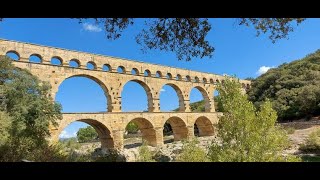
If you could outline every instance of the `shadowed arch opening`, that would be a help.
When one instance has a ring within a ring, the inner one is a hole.
[[[59,86],[58,91],[56,95],[56,101],[60,102],[63,108],[63,112],[104,112],[108,111],[109,113],[112,109],[111,102],[111,97],[107,88],[105,84],[96,77],[85,74],[80,74],[72,76],[65,79]]]
[[[87,63],[87,69],[92,70],[96,70],[97,68],[96,64],[93,62],[91,61]]]
[[[147,77],[151,77],[151,74],[150,69],[149,71],[148,69],[144,71],[144,76]]]
[[[91,148],[87,149],[88,150],[92,152],[97,148],[110,149],[114,148],[114,141],[110,129],[100,122],[96,120],[90,119],[82,119],[74,121],[73,121],[65,126],[66,127],[61,128],[59,134],[59,141],[65,141],[71,138],[75,138],[80,144],[80,148],[81,150],[81,146],[88,145],[89,143]],[[84,130],[85,127],[87,130],[91,130],[87,127],[90,126],[94,129],[96,133],[95,133],[91,131],[87,131],[86,136],[81,136],[81,132],[79,135],[79,130]]]
[[[207,79],[205,78],[203,78],[203,82],[204,84],[207,83]]]
[[[192,89],[189,96],[190,98],[190,105],[191,111],[196,112],[210,112],[211,108],[210,101],[209,97],[206,91],[202,87],[198,86],[197,86],[193,88]]]
[[[186,77],[186,81],[190,82],[191,80],[191,78],[188,74]]]
[[[212,79],[210,79],[210,83],[213,84],[214,84],[214,80]]]
[[[53,65],[57,65],[61,66],[63,63],[63,62],[62,58],[58,57],[59,56],[54,56],[53,58],[52,56],[50,63]]]
[[[171,73],[167,73],[167,77],[166,75],[167,79],[172,79],[172,74]]]
[[[42,57],[38,54],[32,54],[31,56],[30,54],[29,61],[29,62],[36,63],[42,63]]]
[[[154,128],[154,127],[150,121],[144,118],[136,118],[132,120],[126,125],[126,129],[128,129],[128,125],[129,126],[135,125],[136,126],[138,130],[136,134],[134,135],[129,135],[126,130],[124,137],[125,141],[124,144],[125,144],[124,148],[131,148],[139,146],[141,146],[144,140],[148,145],[152,146],[156,146],[157,145],[156,138],[156,132]]]
[[[163,85],[160,91],[160,110],[163,111],[173,111],[184,112],[185,110],[184,100],[182,91],[180,89],[177,85],[170,83]]]
[[[182,76],[179,74],[177,74],[176,79],[176,80],[180,80],[178,81],[182,80]]]
[[[69,62],[69,67],[78,68],[80,67],[80,61],[76,59],[71,59]]]
[[[161,71],[157,71],[156,73],[156,77],[161,78],[162,78],[162,74]]]
[[[121,66],[120,65],[117,69],[117,72],[120,73],[125,74],[126,72],[126,71],[125,67]]]
[[[151,90],[148,86],[147,84],[142,81],[138,80],[131,80],[124,84],[124,85],[121,92],[121,103],[120,101],[122,112],[129,112],[127,111],[136,112],[153,112],[153,100]]]
[[[12,60],[19,61],[20,60],[20,56],[18,52],[11,50],[12,51],[8,51],[6,54],[6,56],[12,59]]]
[[[197,136],[213,136],[214,134],[214,129],[213,125],[209,119],[206,117],[202,116],[196,119],[198,120],[195,121],[194,128],[194,135]]]
[[[188,135],[188,129],[185,122],[180,118],[178,117],[171,117],[165,122],[163,130],[164,138],[164,143],[169,143],[175,141],[184,140],[182,139],[187,139]]]
[[[199,78],[196,76],[195,75],[194,82],[199,83]]]
[[[111,66],[108,64],[104,64],[102,68],[103,71],[111,71]]]
[[[131,74],[134,75],[139,75],[139,70],[137,68],[133,68],[131,71]]]

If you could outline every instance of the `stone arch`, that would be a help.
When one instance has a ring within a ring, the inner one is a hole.
[[[97,66],[95,62],[91,61],[90,61],[88,62],[87,63],[87,69],[92,70],[96,70],[97,68]],[[91,65],[92,67],[93,68],[90,67]]]
[[[64,81],[73,77],[85,77],[96,82],[102,89],[107,99],[107,111],[110,112],[112,111],[112,103],[111,96],[107,87],[102,81],[95,77],[87,74],[75,74],[77,75],[73,75],[66,78],[61,81],[58,87],[58,89],[63,82]]]
[[[179,101],[179,112],[184,112],[186,108],[184,103],[184,99],[183,94],[180,88],[176,85],[171,83],[166,83],[168,84],[164,84],[162,87],[166,85],[167,85],[173,88],[175,91],[178,97]]]
[[[207,83],[207,79],[205,78],[203,78],[203,83]]]
[[[189,81],[190,83],[191,79],[191,78],[188,74],[186,77],[186,81]]]
[[[108,64],[104,64],[102,68],[103,71],[112,71],[111,66]]]
[[[194,82],[199,83],[199,78],[196,76],[195,75]]]
[[[42,63],[43,61],[43,59],[41,55],[34,53],[35,54],[31,54],[29,57],[29,62],[34,63]]]
[[[131,73],[133,75],[139,75],[139,70],[136,68],[132,68]]]
[[[124,66],[118,66],[117,71],[117,72],[122,74],[126,74],[126,70]]]
[[[214,84],[214,81],[211,77],[210,82],[212,84]]]
[[[156,73],[156,77],[161,78],[162,78],[162,74],[161,71],[157,71]]]
[[[50,61],[51,64],[53,65],[57,65],[62,66],[63,65],[63,61],[61,57],[57,56],[53,56]],[[59,61],[57,63],[54,61]]]
[[[178,81],[182,80],[182,76],[179,74],[177,74],[176,79],[176,80],[180,80]]]
[[[20,60],[20,55],[17,51],[11,50],[6,52],[6,56],[13,59],[13,60],[18,61]],[[10,56],[11,53],[13,55],[17,57],[15,58],[14,56],[13,58],[11,57]]]
[[[210,99],[207,93],[204,88],[203,88],[199,86],[198,86],[193,87],[196,88],[201,93],[205,103],[205,112],[210,112],[211,108],[210,101]],[[189,94],[189,98],[191,94],[191,92],[193,88],[192,88]]]
[[[167,77],[166,75],[167,79],[172,79],[172,74],[171,73],[167,73]]]
[[[127,123],[124,128],[131,122],[135,123],[138,127],[141,132],[142,136],[142,140],[147,142],[148,145],[155,146],[157,145],[156,136],[156,131],[154,127],[155,127],[152,123],[152,122],[144,118],[135,118]]]
[[[214,128],[212,123],[207,117],[203,116],[199,117],[198,117],[195,122],[194,125],[198,129],[198,133],[196,132],[195,131],[195,135],[202,136],[210,136],[214,135],[215,131],[214,133]]]
[[[60,133],[70,124],[77,121],[86,123],[93,127],[96,131],[98,133],[99,139],[101,143],[101,147],[110,149],[115,148],[113,136],[111,132],[112,132],[110,127],[108,127],[102,123],[97,120],[91,119],[81,119],[77,120],[69,119],[65,122],[60,123],[60,127],[59,127],[55,138],[59,138]],[[55,139],[56,142],[59,139]]]
[[[69,67],[78,68],[80,68],[81,64],[79,60],[77,59],[71,59],[69,62]],[[76,67],[73,67],[72,64],[73,62],[77,64]]]
[[[149,77],[151,77],[151,73],[150,70],[146,69],[144,72],[144,76]]]
[[[121,92],[122,94],[125,85],[129,82],[131,82],[129,81],[135,82],[142,86],[145,91],[147,95],[148,105],[148,112],[153,112],[154,109],[153,104],[153,98],[151,90],[148,85],[144,82],[140,80],[134,79],[132,80],[130,80],[123,84]]]
[[[171,117],[165,122],[169,123],[172,129],[174,138],[174,141],[178,141],[183,139],[187,139],[188,137],[188,130],[185,120],[184,122],[181,118],[174,116],[175,117]],[[164,127],[164,124],[163,125]]]

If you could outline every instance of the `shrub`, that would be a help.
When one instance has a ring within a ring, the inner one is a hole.
[[[300,150],[305,152],[320,153],[320,129],[318,129],[316,130],[310,134],[306,140],[305,144],[304,144],[299,148]]]
[[[194,139],[190,141],[183,141],[183,145],[182,148],[181,153],[177,156],[176,161],[181,162],[208,162],[209,160],[205,151],[201,148],[196,145],[199,143],[196,139]]]

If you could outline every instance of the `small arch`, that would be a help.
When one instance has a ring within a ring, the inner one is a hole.
[[[164,127],[163,132],[164,136],[169,136],[173,134],[174,141],[178,141],[180,140],[187,139],[188,137],[188,129],[185,122],[180,118],[178,117],[170,117],[165,123],[163,126]],[[172,142],[172,139],[167,139],[167,137],[164,143]]]
[[[207,79],[205,78],[203,78],[203,83],[207,83]]]
[[[196,75],[194,81],[194,82],[199,83],[199,79]]]
[[[104,64],[102,68],[103,71],[111,71],[111,66],[108,64]]]
[[[162,73],[159,71],[156,72],[156,77],[161,78],[162,78]]]
[[[148,69],[144,71],[144,76],[147,77],[151,77],[151,74],[150,69],[149,71]]]
[[[96,64],[92,61],[91,61],[87,63],[87,69],[92,70],[96,70],[97,68]]]
[[[131,71],[131,74],[134,75],[139,75],[139,70],[137,68],[133,68]]]
[[[214,84],[214,81],[211,77],[210,82],[212,84]]]
[[[217,84],[221,83],[220,82],[217,78],[216,83]]]
[[[79,68],[80,66],[80,61],[76,59],[71,59],[69,62],[69,67],[75,68]]]
[[[246,86],[247,90],[250,89],[250,84],[246,84],[248,85]]]
[[[194,132],[195,136],[213,136],[214,134],[214,128],[212,123],[207,117],[203,116],[200,116],[202,117],[197,118],[194,124]]]
[[[29,61],[29,62],[36,63],[42,63],[42,57],[38,54],[32,54],[31,56],[30,54]]]
[[[11,50],[12,51],[8,51],[6,54],[6,56],[13,60],[18,61],[20,60],[20,56],[18,52]]]
[[[117,69],[117,72],[120,73],[125,74],[126,72],[125,67],[121,66],[120,65]]]
[[[59,56],[55,56],[53,57],[52,57],[50,62],[52,65],[56,65],[60,66],[64,63],[63,62],[62,58],[58,57]]]
[[[186,77],[186,81],[189,81],[190,83],[191,79],[191,78],[188,74]]]
[[[142,141],[146,141],[148,145],[154,146],[158,145],[157,144],[156,132],[152,123],[148,120],[144,118],[135,118],[126,124],[125,128],[127,127],[129,123],[133,123],[137,126],[141,133]],[[129,144],[125,145],[125,148],[129,148],[138,146],[142,144],[141,140],[140,142],[133,144]]]
[[[172,79],[172,74],[171,73],[167,73],[167,77],[166,75],[167,79]]]
[[[177,74],[176,79],[177,80],[182,80],[182,76],[179,74]]]

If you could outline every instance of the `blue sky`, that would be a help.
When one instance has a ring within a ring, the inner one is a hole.
[[[118,40],[112,41],[106,39],[103,27],[100,27],[91,22],[79,24],[77,20],[71,19],[49,19],[45,18],[29,19],[5,19],[0,25],[0,38],[63,48],[118,57],[159,64],[218,74],[223,74],[236,75],[241,78],[252,77],[256,77],[271,67],[276,67],[285,62],[289,62],[303,57],[315,51],[320,48],[320,19],[308,19],[296,28],[294,32],[290,33],[289,39],[283,39],[278,41],[274,44],[268,39],[267,35],[262,35],[256,38],[256,33],[253,28],[249,28],[242,26],[238,26],[235,19],[210,19],[212,26],[207,38],[210,43],[216,48],[212,58],[205,58],[201,59],[195,58],[188,62],[178,60],[174,53],[154,50],[146,53],[142,53],[141,48],[135,41],[134,36],[144,27],[143,23],[144,19],[137,19],[136,26],[128,28]],[[102,91],[98,85],[89,79],[83,78],[72,78],[63,82],[60,87],[56,99],[63,107],[63,112],[94,112],[106,110],[106,99]],[[147,107],[146,95],[142,87],[133,82],[129,82],[122,93],[122,107],[124,111],[144,111]],[[172,88],[165,86],[160,96],[161,111],[169,111],[178,107],[178,98]],[[83,123],[75,122],[68,126],[63,133],[62,137],[74,136],[78,129],[85,126]],[[203,99],[199,91],[193,89],[190,96],[191,102],[193,102]],[[137,99],[140,99],[137,106]]]

